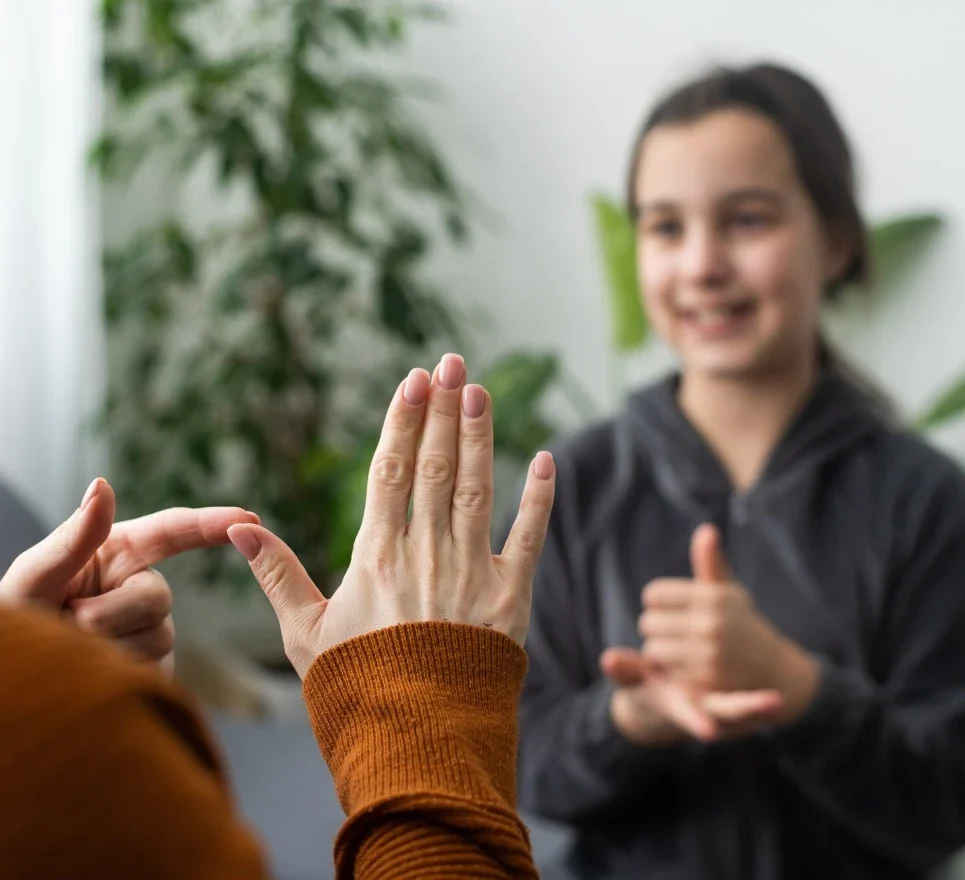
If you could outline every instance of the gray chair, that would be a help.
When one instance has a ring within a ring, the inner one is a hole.
[[[0,481],[0,577],[19,554],[45,537],[49,532],[35,512],[9,487]]]

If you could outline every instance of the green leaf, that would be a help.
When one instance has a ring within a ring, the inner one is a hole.
[[[91,166],[96,169],[99,174],[105,177],[110,175],[112,163],[118,152],[118,138],[110,134],[104,134],[94,142],[89,151],[88,160]]]
[[[316,465],[321,466],[325,477],[332,485],[329,501],[329,512],[328,561],[331,569],[338,571],[347,567],[351,559],[353,545],[361,523],[364,511],[369,467],[379,439],[377,434],[360,440],[351,456],[334,456],[330,451],[316,458]]]
[[[517,351],[508,354],[487,369],[480,378],[480,382],[489,392],[493,401],[494,435],[496,450],[520,458],[526,458],[547,442],[554,432],[547,422],[539,415],[539,407],[545,395],[558,378],[561,369],[556,355]]]
[[[294,70],[292,80],[292,103],[306,110],[312,109],[326,111],[332,111],[338,108],[339,96],[338,91],[332,84],[314,76],[306,66],[299,64]]]
[[[916,420],[917,427],[923,430],[933,428],[957,418],[965,414],[965,376],[962,376],[945,389],[935,400]]]
[[[250,168],[254,165],[260,154],[249,122],[239,116],[230,116],[215,134],[214,138],[221,153],[220,178],[222,183],[227,182],[236,172]]]
[[[175,277],[182,282],[189,282],[195,279],[197,271],[197,256],[195,247],[182,227],[174,223],[167,223],[163,228],[164,244],[168,252],[168,262]]]
[[[126,4],[127,0],[101,0],[100,12],[103,25],[109,31],[113,30],[120,22],[123,8]]]
[[[366,46],[371,42],[373,26],[371,19],[364,9],[349,7],[334,10],[334,15],[359,43]]]
[[[390,128],[386,136],[386,144],[399,168],[405,181],[412,187],[441,196],[455,196],[455,188],[443,161],[423,135],[410,128],[395,125]]]
[[[384,268],[377,290],[378,318],[382,326],[401,341],[417,347],[425,346],[433,339],[454,334],[457,329],[451,313],[439,296],[427,289],[420,289],[413,278],[397,265],[390,263]]]
[[[393,231],[393,240],[386,252],[385,259],[386,264],[394,268],[406,266],[416,261],[425,254],[428,246],[427,236],[417,227],[410,223],[398,222]]]
[[[595,195],[592,200],[592,204],[602,256],[609,297],[612,339],[616,348],[621,351],[632,351],[643,346],[648,336],[648,324],[643,306],[637,272],[635,232],[631,221],[626,212],[617,204],[603,195]]]
[[[377,289],[379,317],[383,326],[401,339],[411,344],[421,345],[426,342],[426,334],[417,321],[415,304],[405,281],[396,273],[389,271],[382,275]]]
[[[293,241],[279,246],[270,256],[278,274],[283,285],[287,290],[311,285],[322,277],[324,271],[313,256],[311,245],[306,241]]]
[[[116,53],[106,53],[103,60],[103,72],[105,80],[116,88],[119,96],[123,101],[130,101],[141,91],[150,87],[151,81],[151,76],[143,61],[136,56]]]
[[[945,216],[934,212],[919,213],[896,216],[875,224],[871,231],[871,245],[874,274],[886,284],[891,285],[896,279],[921,252],[945,224]]]
[[[458,244],[463,244],[469,239],[469,230],[468,225],[461,213],[455,210],[450,210],[445,217],[445,226],[451,240]]]
[[[386,35],[389,40],[393,42],[399,42],[403,40],[405,35],[405,19],[397,12],[390,13],[386,23]]]

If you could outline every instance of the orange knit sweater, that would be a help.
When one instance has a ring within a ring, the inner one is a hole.
[[[232,806],[219,753],[201,720],[181,691],[154,671],[128,663],[115,649],[34,611],[1,608],[0,621],[0,873],[5,878],[175,880],[268,878],[261,849]],[[306,679],[304,692],[312,724],[348,817],[334,846],[338,878],[391,880],[414,878],[536,878],[526,831],[515,813],[516,705],[526,664],[523,651],[505,636],[482,629],[449,624],[413,624],[377,632],[344,644],[320,656]]]

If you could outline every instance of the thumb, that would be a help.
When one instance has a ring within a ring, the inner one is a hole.
[[[68,584],[87,564],[111,533],[115,511],[115,498],[111,485],[99,477],[89,487],[79,508],[49,536],[17,557],[0,581],[0,598],[33,600],[60,608],[65,598]]]
[[[705,523],[699,526],[692,536],[690,552],[693,576],[695,580],[712,583],[721,583],[731,580],[731,575],[722,548],[719,530],[714,525]]]
[[[649,663],[639,650],[615,647],[606,649],[600,656],[600,667],[605,676],[619,687],[624,688],[639,686],[645,683],[649,670]]]
[[[237,524],[228,528],[227,535],[232,544],[248,561],[255,577],[273,608],[284,633],[287,628],[296,624],[306,610],[312,608],[317,615],[328,604],[295,554],[287,544],[267,529],[259,525],[249,524]]]

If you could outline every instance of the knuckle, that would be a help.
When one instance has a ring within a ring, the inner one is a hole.
[[[159,627],[157,633],[157,649],[160,656],[165,656],[174,650],[176,638],[175,628],[172,620],[168,617]]]
[[[374,458],[372,464],[372,474],[379,483],[388,488],[402,488],[407,486],[411,478],[412,470],[411,464],[405,456],[391,452],[379,452]]]
[[[458,421],[461,407],[460,399],[461,395],[457,392],[438,392],[432,395],[429,413],[429,418],[440,418],[447,421]]]
[[[552,510],[554,503],[554,493],[548,488],[542,485],[538,485],[534,488],[525,494],[522,505],[523,508],[532,510],[542,515],[546,515]]]
[[[53,550],[59,555],[66,556],[72,552],[75,542],[75,531],[69,521],[60,524],[50,535],[48,539]]]
[[[429,453],[419,458],[417,469],[417,477],[420,481],[434,485],[443,484],[453,479],[455,469],[453,460],[444,454],[436,453]]]
[[[534,529],[530,528],[526,528],[521,530],[518,536],[518,546],[522,552],[528,555],[533,555],[537,553],[541,550],[543,542],[542,534]]]
[[[106,628],[108,617],[102,609],[101,604],[96,602],[90,602],[76,609],[75,618],[78,625],[83,629],[96,634],[103,632]]]
[[[492,489],[479,481],[457,485],[452,502],[454,508],[462,513],[473,514],[484,512],[488,507],[492,498]]]
[[[493,448],[493,441],[490,430],[484,425],[480,424],[481,419],[476,419],[466,423],[460,430],[460,444],[464,452],[481,457],[491,453]]]
[[[272,602],[284,595],[284,585],[286,580],[284,567],[276,564],[268,564],[261,568],[257,573],[257,579],[266,597]]]
[[[142,601],[146,612],[161,618],[166,617],[171,611],[173,607],[173,598],[170,586],[164,576],[158,572],[151,570],[145,584]]]
[[[398,579],[396,556],[388,546],[380,544],[375,547],[367,547],[363,560],[363,566],[369,577],[380,585],[395,583]]]
[[[505,633],[518,626],[521,620],[527,616],[527,606],[516,591],[509,590],[502,594],[495,604],[491,618],[483,621],[484,625],[491,624],[493,628]]]

